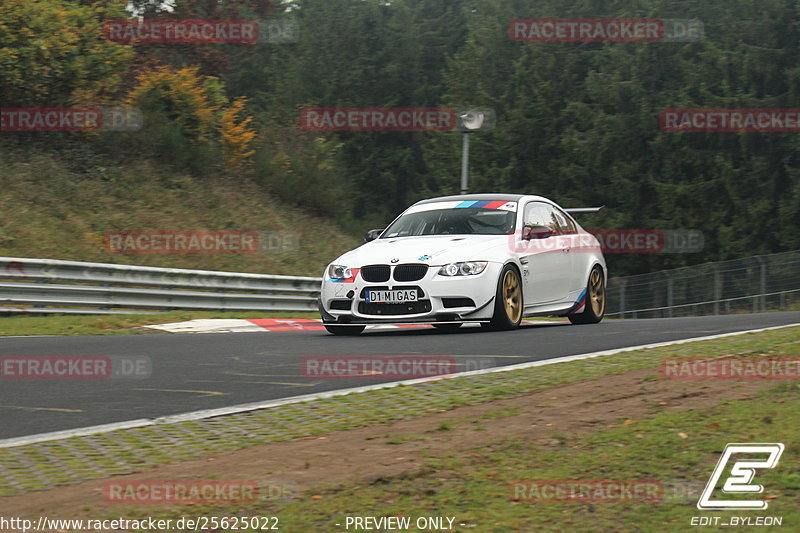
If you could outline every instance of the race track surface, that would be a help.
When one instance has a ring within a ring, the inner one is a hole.
[[[304,376],[303,358],[310,356],[425,356],[452,357],[460,370],[485,366],[502,366],[624,347],[796,323],[800,323],[800,311],[758,314],[664,319],[607,321],[597,325],[575,326],[561,323],[528,325],[511,332],[485,332],[475,327],[449,333],[427,328],[369,332],[357,337],[335,337],[321,331],[203,334],[163,334],[120,336],[22,337],[0,338],[0,356],[109,356],[113,358],[148,359],[153,366],[149,377],[138,379],[16,379],[5,375],[0,378],[0,439],[145,418],[150,418],[367,385],[421,376],[392,377],[380,376],[335,379]]]

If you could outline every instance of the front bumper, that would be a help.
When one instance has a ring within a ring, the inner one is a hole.
[[[496,293],[497,280],[504,265],[490,262],[480,275],[450,277],[438,275],[439,266],[431,266],[421,280],[408,282],[390,281],[371,283],[364,280],[359,272],[351,282],[323,280],[319,306],[324,323],[361,325],[378,324],[415,324],[461,322],[485,322],[491,319],[494,308],[492,304]],[[418,302],[406,304],[379,304],[366,302],[365,290],[417,289]]]

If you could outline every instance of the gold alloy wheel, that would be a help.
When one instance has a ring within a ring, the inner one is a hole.
[[[599,269],[595,268],[590,275],[589,284],[589,297],[593,312],[596,317],[600,317],[603,315],[605,304],[605,290],[603,282],[603,277]]]
[[[505,311],[509,321],[513,324],[518,323],[521,317],[522,307],[522,297],[519,279],[515,271],[509,269],[504,276],[502,286],[502,291]]]

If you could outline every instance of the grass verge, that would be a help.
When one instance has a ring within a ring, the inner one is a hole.
[[[280,407],[197,421],[157,425],[16,447],[0,449],[0,496],[17,494],[139,471],[161,464],[205,457],[211,454],[274,442],[287,441],[342,430],[408,419],[544,389],[555,386],[632,370],[657,367],[662,358],[705,357],[717,355],[800,356],[800,328],[795,327],[629,352],[592,359],[512,371],[439,380],[411,386],[401,386],[287,405]]]
[[[490,446],[430,459],[419,473],[382,478],[370,484],[352,483],[307,491],[291,501],[262,501],[256,504],[178,507],[159,514],[159,518],[177,519],[184,516],[277,516],[281,531],[344,531],[347,516],[402,517],[453,517],[453,531],[506,532],[510,531],[659,532],[680,532],[691,530],[691,517],[719,517],[719,524],[728,524],[732,517],[781,517],[782,527],[758,527],[758,531],[797,531],[800,526],[800,474],[797,470],[800,441],[800,384],[795,381],[778,384],[747,400],[724,401],[708,409],[685,412],[660,412],[576,439],[562,435],[560,446],[543,448],[520,439],[499,439]],[[714,512],[698,511],[695,504],[723,449],[728,442],[783,442],[787,452],[774,470],[759,470],[757,482],[764,485],[769,508],[763,511]],[[618,501],[547,502],[522,498],[517,481],[526,479],[547,480],[653,480],[661,486],[659,502]],[[651,356],[682,357],[725,353],[744,356],[798,356],[798,329],[778,331],[601,358],[619,372],[637,365],[629,357],[652,361]],[[124,508],[123,516],[143,516],[154,512],[142,506]],[[728,526],[724,531],[753,531],[752,527]],[[581,366],[585,362],[541,368],[536,370]],[[525,371],[499,374],[506,378]]]
[[[0,256],[43,258],[162,267],[307,276],[319,276],[330,260],[364,241],[347,233],[331,220],[311,215],[309,209],[286,205],[277,200],[262,183],[240,177],[210,176],[203,178],[172,171],[145,160],[132,161],[115,167],[99,160],[79,163],[64,155],[23,153],[0,146],[0,230]],[[133,254],[112,253],[105,245],[104,237],[109,231],[150,230],[158,232],[210,230],[255,231],[269,236],[267,248],[259,253]]]
[[[520,440],[502,440],[487,448],[476,449],[431,460],[420,473],[393,478],[382,478],[379,483],[367,485],[351,484],[305,492],[298,501],[227,508],[219,506],[171,510],[165,517],[212,514],[220,516],[279,516],[282,529],[289,531],[333,531],[350,516],[454,517],[454,531],[506,532],[510,531],[657,532],[683,532],[691,529],[692,516],[720,517],[720,523],[728,523],[731,517],[781,516],[784,528],[768,527],[757,530],[797,531],[800,526],[800,475],[797,471],[797,454],[800,449],[800,384],[781,384],[752,400],[723,403],[707,411],[661,414],[576,440],[566,439],[559,448],[542,449]],[[699,494],[710,475],[722,449],[727,442],[783,442],[787,448],[782,461],[774,470],[759,471],[757,482],[766,487],[763,497],[770,499],[767,511],[701,512],[695,507]],[[614,501],[550,502],[513,497],[537,493],[518,481],[527,479],[546,480],[653,480],[662,486],[661,502]],[[745,531],[753,528],[728,527],[725,531]]]

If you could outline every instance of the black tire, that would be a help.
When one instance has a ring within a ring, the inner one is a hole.
[[[462,326],[462,323],[453,323],[435,324],[434,322],[433,327],[444,331],[454,331],[458,329]]]
[[[480,324],[484,329],[497,330],[511,330],[517,328],[521,322],[523,305],[522,288],[520,276],[518,271],[514,266],[509,264],[504,267],[499,276],[497,286],[495,299],[494,312],[490,322]]]
[[[572,324],[593,324],[598,323],[604,318],[606,304],[605,285],[605,281],[602,268],[596,265],[591,271],[588,278],[583,312],[576,314],[569,314],[568,318]]]
[[[352,326],[332,325],[324,324],[324,326],[328,332],[334,335],[343,336],[355,336],[360,334],[365,328],[365,326]]]

